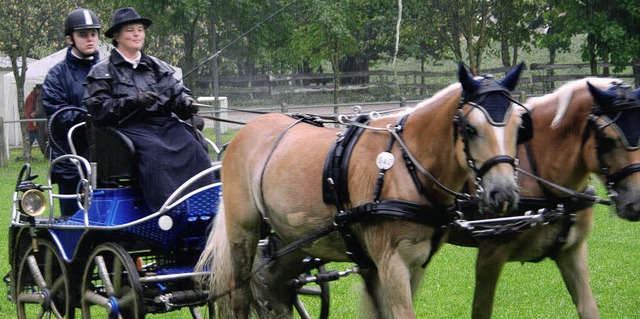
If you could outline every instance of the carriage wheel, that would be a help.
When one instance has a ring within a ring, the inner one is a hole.
[[[66,264],[54,245],[50,242],[45,240],[38,240],[38,250],[34,251],[33,246],[29,246],[18,268],[16,288],[17,317],[21,319],[32,318],[60,318],[73,319],[75,310],[74,299],[72,295],[71,281]]]
[[[310,319],[314,318],[321,319],[325,319],[329,317],[330,296],[329,289],[329,282],[321,282],[313,285],[308,284],[299,288],[298,289],[294,305],[295,309],[302,319]],[[319,297],[319,313],[317,317],[310,315],[303,302],[304,296],[308,296]],[[317,268],[317,273],[326,273],[326,266],[322,265]]]
[[[82,314],[84,319],[95,318],[117,318],[142,319],[145,315],[145,309],[142,288],[139,282],[139,276],[133,260],[123,247],[114,243],[107,243],[96,247],[87,262],[83,277],[82,288]]]

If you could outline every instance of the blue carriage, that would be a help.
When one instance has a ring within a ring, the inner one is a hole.
[[[221,186],[218,182],[187,192],[189,186],[205,175],[218,172],[221,166],[216,162],[208,169],[188,180],[170,196],[158,211],[151,211],[144,202],[137,184],[135,153],[131,142],[116,130],[91,128],[89,136],[97,143],[91,147],[89,159],[75,154],[73,133],[84,128],[84,123],[71,129],[68,138],[73,152],[55,159],[52,164],[61,161],[71,161],[82,175],[75,194],[65,195],[55,193],[51,181],[51,171],[42,183],[32,174],[30,165],[26,163],[20,172],[13,197],[12,219],[9,229],[9,259],[12,269],[5,277],[8,288],[8,298],[17,305],[17,318],[78,318],[76,308],[80,308],[81,318],[142,318],[148,313],[161,313],[187,307],[194,318],[203,318],[200,309],[208,304],[208,291],[196,288],[194,267],[206,241],[208,226],[214,219],[221,196]],[[78,210],[72,216],[63,218],[56,213],[56,203],[65,197],[77,200]],[[209,141],[213,150],[218,151],[217,147]],[[212,309],[207,316],[213,317]]]

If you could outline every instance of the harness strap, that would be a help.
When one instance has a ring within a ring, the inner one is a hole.
[[[289,125],[282,131],[278,137],[274,142],[270,151],[266,159],[260,175],[260,199],[261,203],[264,203],[264,186],[263,188],[264,180],[264,175],[268,164],[277,147],[288,131],[292,128],[303,121],[299,119]],[[263,218],[267,218],[265,212],[262,212]]]
[[[348,170],[349,160],[352,153],[353,149],[364,129],[359,126],[349,125],[342,135],[332,146],[326,158],[323,171],[323,201],[328,204],[344,203],[350,200],[348,188]],[[361,115],[354,120],[359,123],[368,123],[371,119],[366,115]],[[330,191],[332,187],[336,188],[335,192]]]
[[[525,142],[524,146],[526,153],[528,159],[532,169],[532,173],[536,176],[539,176],[539,172],[537,163],[534,156],[532,147],[530,142]],[[547,186],[539,180],[535,180],[542,191],[545,198],[552,198],[553,196]]]
[[[347,255],[362,268],[373,266],[373,263],[368,255],[365,254],[357,239],[351,232],[349,227],[353,224],[361,221],[370,216],[385,217],[406,220],[435,227],[436,231],[432,237],[432,248],[425,262],[421,267],[425,267],[435,253],[439,248],[439,244],[445,231],[445,226],[451,223],[454,219],[454,215],[449,207],[440,206],[436,207],[428,205],[421,205],[411,202],[399,200],[385,200],[378,202],[368,203],[337,214],[335,218],[335,223],[345,239],[348,248]],[[428,211],[433,214],[424,214]]]
[[[507,163],[511,165],[515,168],[516,166],[516,162],[515,158],[512,157],[507,155],[499,155],[491,158],[487,161],[477,170],[476,174],[476,178],[481,178],[494,166],[500,163]]]
[[[640,163],[634,163],[606,176],[607,182],[610,183],[614,184],[633,173],[640,171]]]

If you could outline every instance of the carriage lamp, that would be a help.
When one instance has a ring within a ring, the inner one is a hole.
[[[20,201],[20,211],[32,217],[36,217],[41,215],[45,211],[46,205],[46,199],[43,193],[35,188],[25,191]]]

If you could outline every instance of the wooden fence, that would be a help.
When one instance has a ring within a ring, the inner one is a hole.
[[[422,96],[433,93],[458,80],[455,71],[443,72],[396,71],[378,70],[358,72],[344,72],[340,74],[341,83],[339,91],[356,91],[378,89],[400,92],[408,98]],[[241,95],[251,99],[282,94],[291,94],[321,92],[333,92],[334,88],[333,83],[334,77],[331,72],[321,74],[281,74],[246,76],[219,76],[220,95],[225,96]],[[542,94],[549,93],[565,82],[590,76],[589,64],[532,64],[526,67],[519,83],[519,89],[531,94]],[[196,80],[199,92],[207,92],[213,86],[211,78],[201,77]],[[625,72],[610,75],[623,79],[636,87],[640,84],[635,82],[630,66]],[[497,76],[502,76],[512,68],[501,67],[483,70],[482,74],[493,74]],[[604,68],[613,66],[606,64],[598,64],[599,72]]]

